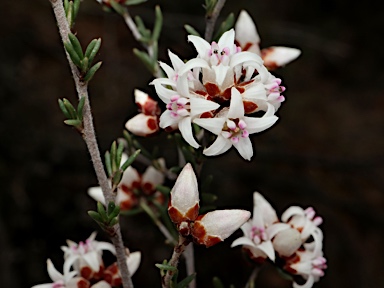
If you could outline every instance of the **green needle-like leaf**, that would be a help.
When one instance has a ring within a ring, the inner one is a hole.
[[[159,6],[157,5],[155,8],[155,22],[153,31],[152,36],[152,41],[157,41],[159,38],[161,31],[163,22],[163,18],[161,10]]]
[[[101,222],[103,221],[100,215],[95,211],[89,211],[87,212],[90,217],[97,222]]]
[[[111,157],[109,152],[108,150],[105,154],[105,163],[106,167],[109,177],[111,177],[113,172],[112,171]]]
[[[117,167],[116,158],[116,149],[117,151],[116,145],[116,141],[113,141],[112,145],[111,146],[110,152],[111,158],[112,169],[113,173],[119,169],[118,165]]]
[[[147,2],[147,0],[126,0],[124,4],[128,6],[141,4],[142,3]]]
[[[122,142],[120,142],[117,149],[116,154],[116,159],[117,167],[120,167],[122,156],[124,149],[124,143]]]
[[[118,216],[120,212],[120,208],[119,205],[115,205],[114,209],[110,212],[108,216],[109,218],[110,219],[111,219]]]
[[[155,264],[156,267],[162,270],[166,270],[166,271],[170,270],[171,271],[176,272],[179,270],[175,267],[167,264]]]
[[[194,35],[200,37],[201,37],[200,33],[191,26],[187,24],[185,25],[184,26],[184,27],[186,30],[190,35]]]
[[[101,202],[97,202],[97,209],[99,214],[104,222],[108,219],[104,206]]]
[[[69,119],[70,117],[71,119],[71,116],[69,112],[67,110],[62,100],[60,99],[58,100],[59,106],[61,110],[65,116],[65,117]]]
[[[71,103],[66,99],[64,97],[63,102],[63,103],[67,110],[70,115],[69,119],[77,119],[77,114],[75,109]]]
[[[195,279],[196,275],[196,273],[194,273],[190,275],[185,278],[177,284],[176,288],[184,288],[188,286],[190,282],[191,282]]]
[[[111,213],[112,213],[116,206],[114,202],[110,201],[108,204],[107,209],[107,213],[108,217],[109,217]]]
[[[84,56],[83,53],[81,45],[79,41],[75,35],[69,32],[68,37],[75,51],[79,57],[79,59],[83,59]]]
[[[121,166],[121,170],[124,171],[135,161],[136,157],[140,154],[141,150],[140,149],[136,151],[135,152],[135,153],[128,158],[125,163]]]
[[[117,186],[120,182],[122,178],[123,174],[123,171],[121,170],[116,170],[114,173],[112,180],[113,185]]]
[[[101,44],[101,38],[99,38],[98,40],[97,38],[95,45],[94,44],[93,49],[89,52],[89,56],[87,56],[89,59],[89,63],[92,63],[94,59],[94,58],[98,52],[100,48]]]
[[[80,0],[74,0],[73,9],[73,15],[74,13],[73,19],[76,19],[79,9],[81,0],[80,2]]]
[[[64,5],[64,9],[67,16],[67,13],[69,5],[69,1],[68,0],[64,0],[63,5]]]
[[[100,62],[97,63],[89,69],[84,78],[83,81],[86,82],[90,81],[101,66],[102,64],[101,60]]]
[[[81,71],[83,74],[87,72],[89,65],[89,61],[87,57],[84,57],[81,61]]]
[[[70,57],[72,61],[77,67],[81,67],[81,64],[80,59],[78,55],[74,49],[74,48],[71,43],[72,42],[64,42],[64,45],[66,50]]]
[[[70,27],[74,26],[73,25],[73,19],[74,21],[73,14],[73,2],[71,1],[69,1],[69,3],[66,15],[69,26]]]
[[[83,122],[77,119],[68,119],[63,122],[66,124],[72,126],[79,127],[82,123]]]
[[[89,58],[93,49],[95,46],[98,40],[99,39],[93,39],[88,45],[84,54],[85,57]]]
[[[87,99],[83,96],[82,96],[79,101],[78,108],[77,106],[77,111],[78,119],[82,120],[83,118],[83,110],[85,102],[85,99]]]
[[[228,17],[222,22],[216,34],[215,34],[213,39],[214,39],[218,40],[224,32],[225,32],[231,29],[234,25],[235,20],[234,13],[230,13]]]

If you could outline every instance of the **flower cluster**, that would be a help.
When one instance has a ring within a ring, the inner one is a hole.
[[[305,210],[297,206],[289,207],[282,215],[280,222],[275,211],[262,195],[255,191],[254,196],[254,203],[253,218],[251,219],[240,228],[245,235],[239,238],[232,243],[232,247],[240,245],[247,251],[251,259],[257,262],[263,262],[268,258],[277,265],[293,276],[299,276],[297,281],[293,284],[293,288],[309,288],[323,275],[326,268],[326,260],[323,256],[322,248],[323,246],[323,235],[322,230],[318,227],[322,222],[322,218],[316,215],[314,210],[311,206]],[[305,282],[303,285],[297,283]]]
[[[169,203],[168,212],[171,219],[177,226],[179,233],[184,237],[190,237],[196,243],[209,247],[223,241],[227,238],[250,218],[250,214],[248,211],[235,209],[229,210],[216,210],[203,215],[199,215],[199,194],[196,176],[191,165],[188,163],[183,169],[178,177],[174,186],[172,189]]]
[[[47,260],[47,267],[48,273],[53,283],[42,284],[33,286],[32,288],[78,288],[76,287],[86,288],[90,287],[95,288],[108,288],[121,286],[121,277],[116,262],[105,268],[104,263],[102,258],[103,250],[108,250],[115,255],[115,249],[113,245],[107,242],[95,241],[96,231],[84,242],[76,243],[67,239],[67,246],[60,247],[64,253],[64,259],[63,274],[57,271],[50,259]],[[141,252],[136,252],[130,253],[126,248],[127,256],[127,264],[130,274],[133,275],[139,266],[141,259]],[[71,272],[71,266],[73,269]]]
[[[139,203],[139,197],[152,197],[161,204],[165,201],[163,194],[156,190],[157,185],[163,184],[164,180],[164,174],[152,166],[148,166],[144,173],[140,174],[136,169],[131,166],[129,166],[124,172],[121,180],[117,188],[116,204],[120,206],[120,211],[126,211],[135,208]],[[95,200],[100,202],[104,205],[106,205],[104,196],[101,187],[92,187],[88,189],[88,194]],[[157,160],[157,161],[162,168],[165,168],[165,160],[161,158]],[[127,155],[123,153],[121,162],[123,163],[128,159]]]

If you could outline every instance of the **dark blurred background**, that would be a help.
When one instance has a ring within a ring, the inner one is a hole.
[[[219,194],[218,207],[241,208],[252,210],[252,192],[258,191],[264,194],[280,215],[289,205],[313,206],[324,219],[323,229],[325,236],[324,249],[329,267],[325,276],[315,287],[384,287],[384,232],[384,151],[384,101],[382,65],[384,61],[382,52],[384,30],[382,5],[375,1],[355,2],[317,0],[263,1],[229,0],[223,10],[221,20],[233,11],[236,17],[241,9],[247,9],[256,21],[262,40],[261,46],[282,45],[300,48],[303,56],[285,68],[275,71],[287,88],[286,101],[278,112],[279,122],[272,129],[253,137],[256,154],[250,163],[246,162],[234,151],[208,161],[202,173],[215,175],[211,192]],[[0,12],[0,136],[0,175],[1,179],[0,210],[0,287],[29,287],[36,284],[50,282],[46,270],[46,259],[50,257],[60,272],[63,261],[60,246],[65,244],[65,239],[83,240],[99,227],[87,216],[86,211],[95,208],[94,203],[86,194],[87,187],[98,184],[85,145],[77,133],[63,123],[64,118],[57,104],[58,98],[76,99],[73,83],[50,5],[48,0],[2,1]],[[114,139],[121,137],[125,121],[136,113],[132,92],[136,87],[152,94],[153,88],[147,85],[153,79],[132,53],[134,47],[140,48],[119,16],[104,12],[96,1],[84,0],[75,27],[80,41],[84,44],[100,36],[103,42],[98,58],[104,64],[90,85],[90,94],[98,140],[103,154]],[[186,42],[185,22],[203,32],[204,24],[202,1],[149,0],[146,4],[131,8],[131,15],[140,15],[148,26],[152,28],[155,4],[160,4],[164,15],[164,27],[161,35],[159,59],[168,63],[167,48],[185,58],[195,56],[194,48]],[[160,276],[154,265],[171,256],[171,248],[163,243],[163,238],[145,215],[122,219],[125,244],[133,251],[142,250],[143,263],[132,279],[137,287],[160,287]],[[216,275],[239,288],[243,286],[252,268],[244,259],[239,249],[229,248],[232,241],[241,235],[239,230],[226,242],[209,249],[195,247],[199,287],[212,287],[209,278]],[[273,268],[267,265],[260,272],[257,287],[291,287],[289,281],[283,280]],[[165,155],[173,155],[175,149],[162,134],[143,142],[149,149],[155,143],[160,144]],[[107,241],[106,235],[100,231],[97,239]]]

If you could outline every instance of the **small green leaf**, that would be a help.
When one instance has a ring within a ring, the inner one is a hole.
[[[63,2],[65,13],[66,11],[66,16],[67,14],[68,7],[69,5],[69,1],[68,0],[64,0],[64,4]]]
[[[82,96],[79,101],[78,108],[77,106],[77,111],[78,119],[81,120],[83,119],[83,110],[85,102],[85,96]]]
[[[75,35],[71,33],[69,33],[68,36],[69,39],[72,45],[72,46],[79,57],[81,60],[84,57],[81,45],[79,41]]]
[[[152,41],[157,41],[159,38],[161,31],[163,23],[163,18],[161,10],[159,6],[157,5],[155,8],[155,22],[153,31],[152,36]]]
[[[117,167],[120,167],[122,156],[124,149],[124,142],[119,142],[119,143],[116,153],[116,161]]]
[[[72,46],[71,42],[64,42],[64,46],[72,61],[77,67],[81,67],[81,64],[80,59],[78,55],[75,51],[73,46]]]
[[[156,267],[162,270],[177,272],[179,270],[175,267],[167,264],[155,264]]]
[[[222,35],[225,32],[231,29],[234,25],[235,20],[234,13],[230,13],[229,15],[221,24],[213,39],[214,39],[218,40]]]
[[[117,224],[118,222],[118,217],[115,218],[114,218],[109,222],[109,226],[113,226]]]
[[[214,288],[225,288],[223,283],[222,282],[218,277],[214,277],[212,281],[213,285]]]
[[[190,275],[185,278],[177,284],[176,288],[184,288],[188,286],[189,284],[190,283],[195,279],[196,275],[196,273],[194,273]]]
[[[103,222],[102,218],[100,217],[99,213],[98,213],[95,211],[89,211],[87,212],[90,217],[97,222]]]
[[[77,114],[75,109],[71,103],[66,99],[64,97],[63,102],[63,103],[71,117],[69,118],[73,119],[77,119]]]
[[[74,2],[70,1],[68,7],[66,15],[69,26],[71,28],[73,25],[74,20],[73,15],[73,3]]]
[[[116,12],[121,15],[124,15],[125,11],[125,8],[120,4],[113,0],[109,1],[109,3]]]
[[[209,16],[211,15],[217,3],[217,0],[205,0],[205,3],[206,15]]]
[[[139,58],[147,69],[152,73],[154,72],[155,66],[155,61],[153,61],[148,54],[135,48],[134,47],[133,51],[135,55]]]
[[[81,126],[82,123],[83,122],[77,119],[68,119],[63,122],[66,124],[72,126],[77,127]]]
[[[185,25],[184,26],[185,30],[191,35],[195,35],[196,36],[201,37],[200,33],[191,26],[187,24]]]
[[[104,222],[107,218],[108,219],[104,206],[101,202],[97,202],[97,209],[99,214],[103,220]]]
[[[111,160],[112,168],[113,173],[119,169],[119,168],[116,164],[116,149],[117,151],[116,145],[116,141],[113,141],[113,142],[110,149]]]
[[[165,195],[169,195],[171,191],[171,189],[169,187],[161,185],[156,185],[156,190],[161,192],[161,193]]]
[[[101,38],[99,38],[97,39],[95,44],[90,52],[88,52],[89,56],[87,56],[89,59],[89,63],[91,64],[93,62],[94,58],[98,52],[100,48],[101,44]]]
[[[88,45],[84,54],[85,57],[89,58],[91,54],[91,53],[95,46],[98,40],[99,39],[93,39]]]
[[[119,184],[122,178],[123,174],[122,172],[124,171],[121,170],[116,170],[114,173],[112,180],[112,182],[116,187]]]
[[[111,157],[109,152],[108,150],[105,154],[105,163],[106,167],[109,177],[111,177],[113,172],[112,171]]]
[[[89,59],[86,57],[84,57],[81,61],[81,71],[83,74],[87,72],[89,65]]]
[[[128,6],[133,5],[137,5],[148,1],[146,0],[126,0],[124,4]]]
[[[125,163],[123,163],[122,167],[121,165],[121,170],[124,171],[135,161],[136,157],[140,154],[141,150],[140,149],[136,151],[135,152],[135,153],[128,158]]]
[[[144,23],[141,17],[137,15],[134,19],[138,30],[142,36],[143,37],[149,37],[150,35],[150,31],[146,28]]]
[[[102,64],[101,60],[100,62],[97,63],[89,69],[85,76],[83,80],[84,82],[88,82],[92,79],[94,75],[101,66]]]
[[[116,205],[112,211],[111,212],[110,211],[108,215],[109,219],[111,219],[118,216],[120,212],[120,208],[119,205]]]
[[[71,118],[71,116],[69,112],[67,110],[62,100],[60,99],[58,100],[59,106],[61,110],[65,116],[67,118]]]
[[[79,9],[80,5],[80,0],[74,0],[73,12],[74,16],[73,18],[76,19]]]
[[[107,213],[108,217],[109,217],[111,213],[112,213],[116,206],[114,202],[110,201],[108,204],[107,209]]]

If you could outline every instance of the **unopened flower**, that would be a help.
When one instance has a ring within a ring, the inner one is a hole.
[[[103,272],[103,278],[107,283],[113,287],[117,287],[121,286],[122,282],[121,276],[118,268],[117,261],[106,268]],[[128,268],[131,277],[135,272],[136,272],[140,264],[141,260],[141,252],[137,251],[136,252],[130,253],[126,260]]]
[[[179,232],[182,236],[187,237],[191,236],[194,242],[209,247],[225,240],[245,222],[249,219],[250,215],[249,211],[239,210],[218,210],[202,215],[198,216],[199,208],[199,196],[197,180],[191,164],[187,163],[184,167],[179,176],[171,192],[168,210],[171,219],[177,226]]]
[[[232,88],[232,94],[229,109],[218,115],[214,118],[203,118],[195,119],[193,122],[210,131],[218,136],[213,144],[204,150],[204,154],[210,156],[222,154],[233,146],[237,149],[240,154],[244,159],[249,160],[253,155],[253,150],[251,141],[248,135],[255,133],[260,132],[272,126],[278,119],[274,114],[274,110],[271,104],[267,111],[262,118],[248,117],[244,115],[244,105],[240,94],[236,88]]]
[[[104,268],[104,264],[102,258],[103,250],[107,250],[115,254],[115,250],[114,246],[110,243],[106,242],[100,242],[95,240],[96,232],[93,232],[87,240],[83,242],[76,243],[70,240],[67,240],[67,246],[62,246],[61,248],[64,252],[65,263],[64,264],[64,270],[69,270],[69,267],[74,267],[75,271],[78,271],[81,276],[87,279],[100,278],[98,272]]]
[[[260,38],[257,31],[256,26],[253,21],[249,14],[244,10],[242,10],[239,15],[239,16],[235,25],[236,35],[236,41],[242,49],[242,51],[249,51],[257,54],[261,56],[264,62],[264,65],[270,70],[272,70],[283,66],[296,59],[301,53],[300,49],[278,46],[274,46],[266,48],[260,50]]]

